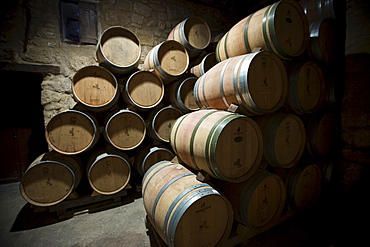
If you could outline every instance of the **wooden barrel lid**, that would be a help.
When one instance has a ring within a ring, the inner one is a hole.
[[[304,151],[306,138],[306,134],[304,125],[301,119],[297,116],[293,114],[279,113],[275,113],[271,114],[266,114],[255,119],[261,128],[264,140],[264,157],[270,165],[277,167],[282,167],[287,168],[296,165],[300,159]]]
[[[240,72],[241,76],[239,90],[240,96],[243,97],[245,102],[250,102],[251,98],[253,103],[252,108],[256,108],[265,113],[274,111],[280,108],[283,104],[286,97],[288,84],[286,71],[281,61],[272,53],[263,51],[256,53],[251,59],[253,60],[249,63],[248,59],[245,60],[240,68]],[[249,65],[249,69],[245,68],[247,67],[244,67]],[[243,83],[247,86],[243,88]]]
[[[276,39],[279,44],[279,49],[283,50],[277,53],[284,53],[292,57],[300,55],[306,49],[308,42],[308,22],[306,17],[301,7],[296,1],[288,0],[283,0],[278,3],[274,13],[273,18],[269,18],[266,25],[275,27],[270,29],[275,31],[274,32],[275,37],[267,36],[273,40],[269,42],[274,43],[273,39]]]
[[[187,39],[190,45],[197,49],[203,49],[207,47],[210,41],[211,37],[211,33],[208,25],[200,18],[196,17],[192,17],[185,20],[184,31],[185,36]]]
[[[311,155],[315,156],[324,157],[330,153],[335,145],[336,137],[338,133],[338,125],[336,116],[331,111],[322,115],[317,115],[312,118],[309,122],[307,128],[307,148]]]
[[[23,197],[29,202],[34,205],[41,206],[49,206],[54,205],[64,200],[71,194],[78,184],[81,178],[81,170],[78,164],[72,164],[76,161],[70,156],[60,159],[56,158],[48,159],[49,153],[44,154],[39,156],[27,169],[21,179],[20,186],[20,190]],[[50,155],[54,157],[59,155]]]
[[[123,92],[125,98],[127,102],[125,102],[132,105],[136,108],[145,110],[146,109],[152,108],[156,106],[160,103],[163,98],[164,92],[164,85],[161,79],[155,74],[151,72],[147,71],[138,71],[133,73],[126,82],[125,89]]]
[[[110,71],[102,67],[98,66],[86,66],[78,71],[74,76],[72,82],[72,91],[74,96],[79,102],[93,110],[95,109],[98,110],[108,105],[112,106],[117,100],[118,88],[118,84],[116,79]]]
[[[190,77],[183,80],[178,81],[172,84],[170,92],[170,97],[171,103],[185,113],[190,111],[194,111],[199,109],[199,107],[196,102],[194,96],[194,86],[196,82],[197,78],[195,77]]]
[[[179,76],[183,74],[187,70],[189,63],[189,58],[187,53],[184,47],[180,43],[173,40],[167,40],[159,45],[157,54],[159,63],[161,68],[168,74],[174,76]]]
[[[315,112],[321,107],[324,100],[325,94],[325,86],[324,77],[321,69],[315,62],[307,62],[296,64],[288,68],[289,79],[288,102],[292,109],[298,114]]]
[[[96,159],[91,165],[88,170],[88,176],[90,184],[94,190],[101,194],[113,194],[123,189],[128,183],[130,178],[131,172],[130,163],[122,157],[118,155],[104,153],[99,155]]]
[[[210,148],[209,157],[214,165],[217,165],[218,172],[228,181],[241,181],[252,175],[257,168],[262,157],[262,134],[258,125],[250,118],[234,115],[222,122],[215,130],[209,144]],[[206,149],[205,152],[209,153]]]
[[[134,33],[127,29],[123,27],[117,26],[112,26],[104,31],[101,36],[98,48],[101,49],[104,59],[105,60],[114,65],[121,67],[126,67],[135,64],[139,61],[141,53],[141,46],[138,39]],[[101,58],[100,60],[98,55],[98,57],[99,62],[104,62]]]
[[[140,174],[144,175],[147,170],[152,166],[160,161],[165,161],[165,160],[169,161],[173,159],[174,158],[174,154],[168,149],[163,147],[151,146],[151,148],[147,148],[142,150],[137,156],[137,157],[135,161],[135,166]]]
[[[149,117],[149,121],[147,121],[148,127],[149,128],[148,133],[149,131],[152,135],[150,136],[154,139],[161,140],[159,141],[169,142],[171,127],[172,129],[173,122],[183,114],[180,110],[174,107],[170,106],[167,106],[162,108],[154,110],[153,112],[153,116]]]
[[[290,205],[296,208],[302,209],[307,208],[313,205],[318,197],[321,189],[322,180],[322,176],[320,168],[315,164],[300,164],[300,166],[291,171],[288,178],[287,185],[287,195],[288,201]]]
[[[247,215],[248,222],[251,227],[256,228],[262,228],[271,222],[271,221],[280,217],[281,211],[285,202],[285,188],[281,179],[276,176],[268,176],[254,186],[248,206]]]
[[[286,190],[282,179],[276,175],[262,169],[258,169],[250,178],[240,183],[234,183],[228,182],[225,187],[224,194],[230,201],[232,205],[234,213],[234,217],[236,220],[253,229],[265,230],[271,227],[280,217],[285,205],[286,195]]]
[[[49,145],[56,151],[60,153],[67,154],[77,154],[87,150],[93,146],[98,139],[99,133],[97,129],[96,120],[92,116],[87,114],[87,113],[75,110],[68,110],[57,114],[51,118],[47,124],[45,133],[46,139]]]
[[[316,61],[321,62],[328,64],[332,63],[335,57],[338,50],[337,38],[335,22],[332,19],[327,18],[311,23],[309,28],[310,32],[310,36],[309,53],[310,57]]]
[[[121,150],[129,150],[133,149],[142,143],[145,137],[146,132],[145,123],[141,116],[135,112],[128,110],[120,110],[109,117],[105,124],[104,135],[107,140],[115,147]]]

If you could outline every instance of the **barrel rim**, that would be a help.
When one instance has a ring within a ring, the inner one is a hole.
[[[264,146],[264,156],[268,163],[275,167],[290,168],[296,165],[300,160],[305,150],[306,138],[306,133],[304,124],[301,119],[297,115],[290,113],[284,113],[276,112],[265,116],[269,118],[264,120],[261,124],[261,129],[266,129],[263,127],[267,126],[269,127],[267,130],[267,134],[263,135],[264,141],[266,143]],[[293,118],[299,126],[302,134],[301,137],[300,148],[295,156],[290,163],[284,165],[279,162],[276,156],[275,138],[278,129],[283,121],[289,117]],[[271,126],[271,123],[275,123],[276,125]]]
[[[129,67],[136,67],[140,61],[141,55],[141,44],[136,34],[129,29],[125,27],[121,26],[111,26],[104,30],[102,34],[101,35],[96,48],[96,52],[98,60],[101,60],[100,57],[101,55],[102,59],[101,63],[107,63],[113,66],[113,70],[118,71],[122,69],[127,69],[131,70],[134,69]],[[116,64],[109,60],[103,52],[102,46],[105,42],[106,36],[107,35],[111,32],[116,30],[120,30],[123,32],[129,33],[135,39],[133,40],[138,46],[138,55],[135,61],[130,64],[123,66]]]
[[[119,155],[110,153],[106,155],[105,156],[103,152],[102,154],[98,155],[95,159],[91,164],[89,164],[87,171],[87,175],[90,186],[97,192],[101,194],[108,195],[110,195],[118,192],[125,188],[129,181],[131,176],[131,167],[129,161],[127,160],[123,157]],[[117,158],[123,161],[124,161],[125,164],[127,164],[128,170],[127,179],[125,183],[115,190],[113,191],[105,191],[98,189],[90,178],[91,173],[97,163],[105,158],[109,157],[107,156]]]
[[[256,52],[251,53],[241,56],[245,56],[238,71],[239,79],[234,81],[234,86],[238,93],[236,96],[240,94],[240,98],[242,102],[249,102],[244,108],[248,109],[249,113],[256,115],[260,115],[274,112],[283,106],[285,102],[288,92],[288,78],[285,67],[280,59],[273,52],[261,50]],[[250,66],[253,62],[258,56],[267,56],[273,60],[275,64],[278,68],[281,75],[281,93],[280,98],[277,102],[272,108],[268,109],[264,109],[255,104],[249,89],[249,70]],[[244,81],[247,83],[240,83]],[[244,73],[241,76],[240,73]],[[244,61],[247,60],[247,62]]]
[[[153,54],[154,58],[153,56],[154,61],[155,69],[158,70],[161,75],[170,80],[173,79],[175,79],[180,76],[184,74],[187,70],[190,62],[189,55],[186,48],[179,42],[175,40],[165,40],[152,49],[154,49],[158,51]],[[161,63],[162,58],[161,60],[159,57],[160,50],[163,49],[163,46],[170,43],[172,43],[178,47],[183,48],[181,49],[185,54],[187,59],[185,68],[184,69],[184,70],[176,74],[171,74],[162,68]]]
[[[142,162],[141,161],[142,165],[141,168],[143,168],[143,173],[145,173],[144,169],[144,165],[147,161],[147,160],[150,156],[154,154],[154,151],[164,151],[170,154],[174,157],[175,157],[175,154],[170,150],[166,148],[162,147],[152,147],[154,148],[150,148],[149,152],[146,154]]]
[[[313,162],[302,162],[294,168],[291,172],[292,173],[288,175],[286,185],[287,191],[290,193],[287,193],[287,201],[291,207],[301,210],[304,210],[309,208],[313,206],[316,202],[320,195],[321,190],[322,186],[322,175],[320,167],[315,163]],[[317,180],[318,184],[315,188],[315,193],[314,195],[307,204],[301,207],[297,207],[295,200],[296,196],[295,194],[296,186],[301,174],[302,174],[304,170],[311,166],[314,168],[315,172],[317,175]]]
[[[101,66],[97,65],[90,65],[83,67],[77,71],[74,75],[72,79],[72,91],[73,95],[76,99],[79,102],[84,106],[90,110],[95,111],[101,111],[106,110],[112,107],[118,100],[118,93],[119,91],[118,82],[116,78],[112,73],[111,71]],[[95,106],[87,103],[78,96],[75,90],[74,84],[80,79],[80,74],[90,69],[95,69],[103,71],[109,75],[109,81],[114,82],[115,89],[115,93],[113,97],[107,102],[101,105]]]
[[[59,153],[67,155],[73,155],[81,153],[90,149],[97,141],[100,135],[99,136],[100,133],[97,126],[97,121],[94,116],[86,112],[73,109],[69,109],[58,113],[52,117],[46,125],[45,132],[45,137],[47,142],[53,150]],[[93,135],[91,140],[89,144],[84,148],[78,151],[73,152],[69,151],[65,151],[61,150],[58,148],[49,140],[48,135],[49,130],[48,132],[50,122],[57,117],[69,113],[75,113],[80,114],[87,119],[88,119],[91,124],[93,128]]]
[[[286,189],[284,183],[280,177],[275,174],[259,168],[255,174],[251,178],[245,182],[241,192],[244,196],[240,196],[239,201],[240,208],[239,209],[240,212],[246,212],[246,214],[240,214],[241,220],[246,224],[256,229],[264,229],[268,228],[272,224],[280,217],[285,205],[286,197]],[[251,226],[248,222],[248,210],[249,203],[255,191],[256,190],[250,190],[251,185],[255,189],[261,184],[259,183],[270,177],[274,178],[280,186],[280,190],[281,194],[280,201],[279,205],[278,205],[275,213],[272,217],[269,222],[259,227]],[[245,200],[246,196],[248,200]],[[255,183],[258,182],[258,184]]]
[[[153,108],[159,105],[161,102],[164,96],[164,91],[165,89],[164,84],[161,78],[156,74],[148,70],[140,70],[131,74],[129,78],[127,80],[125,84],[125,87],[122,93],[124,96],[123,98],[127,100],[127,103],[131,104],[135,109],[140,110],[145,110]],[[149,106],[146,106],[138,104],[132,97],[129,91],[129,85],[131,81],[134,77],[138,76],[138,74],[149,74],[159,81],[161,85],[161,95],[157,102]]]
[[[183,100],[181,97],[182,87],[183,89],[184,84],[189,82],[190,80],[194,80],[194,84],[192,88],[194,89],[194,86],[196,82],[198,79],[196,76],[192,76],[176,82],[171,86],[171,91],[170,100],[172,104],[178,108],[184,113],[186,113],[194,111],[199,110],[199,106],[198,105],[198,109],[193,109],[189,108],[185,105]]]
[[[183,112],[179,109],[170,105],[162,108],[158,109],[150,119],[149,126],[151,127],[148,129],[152,131],[148,131],[154,138],[155,139],[168,143],[170,138],[170,134],[167,140],[158,135],[155,126],[156,121],[155,121],[159,114],[161,114],[164,110],[171,109],[179,112],[180,114],[180,116],[176,119],[175,120],[171,126],[171,128],[172,129],[174,123],[177,119],[183,115]],[[170,129],[170,133],[171,131]]]
[[[78,185],[77,178],[77,177],[73,170],[67,165],[59,161],[53,160],[42,160],[35,163],[32,163],[27,169],[21,178],[20,184],[19,184],[22,197],[27,201],[34,205],[39,206],[50,206],[55,205],[61,202],[67,198],[73,191],[77,186]],[[27,170],[28,171],[29,171],[35,168],[36,166],[41,165],[47,164],[48,163],[52,164],[52,163],[60,165],[68,170],[72,176],[73,182],[73,184],[69,191],[60,199],[53,202],[46,203],[42,203],[38,201],[36,201],[28,196],[25,190],[24,185],[25,180],[28,176]]]
[[[325,99],[325,79],[324,74],[322,69],[316,62],[312,61],[305,61],[301,62],[294,63],[289,69],[288,76],[288,84],[287,101],[290,107],[294,112],[298,114],[313,113],[317,111],[321,108],[324,103]],[[319,78],[320,88],[320,93],[319,97],[315,106],[310,109],[306,109],[304,105],[301,104],[300,99],[298,93],[298,86],[297,81],[300,75],[302,67],[307,65],[312,67]]]
[[[145,138],[146,132],[145,123],[143,119],[139,114],[134,111],[133,111],[126,109],[122,109],[109,116],[104,127],[104,135],[108,140],[111,145],[118,149],[123,150],[131,150],[137,147],[142,143]],[[118,115],[123,113],[129,113],[134,115],[140,119],[143,125],[143,134],[141,140],[133,147],[127,148],[123,148],[119,146],[111,140],[108,129],[110,122]]]
[[[184,34],[184,38],[187,44],[192,48],[197,51],[200,51],[204,49],[209,45],[211,38],[211,32],[209,27],[207,23],[201,18],[197,16],[193,16],[185,19],[180,26],[180,28]],[[187,26],[191,21],[198,21],[198,23],[202,24],[206,27],[208,36],[208,40],[206,45],[202,47],[196,47],[189,42],[188,37],[188,33],[185,31]]]

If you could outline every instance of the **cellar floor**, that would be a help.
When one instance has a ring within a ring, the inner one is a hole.
[[[122,205],[92,213],[92,212],[79,214],[64,220],[59,219],[55,213],[43,212],[35,212],[19,193],[19,183],[12,183],[0,185],[0,246],[8,247],[15,246],[67,246],[71,247],[90,246],[117,246],[140,247],[153,246],[146,232],[145,215],[142,198],[136,195],[132,196],[128,195]],[[317,203],[315,207],[305,211],[271,229],[248,240],[245,246],[258,247],[287,247],[346,246],[361,246],[362,233],[368,230],[368,222],[365,218],[369,211],[365,203],[361,203],[363,197],[359,196],[354,199],[332,199],[329,195],[323,203]]]

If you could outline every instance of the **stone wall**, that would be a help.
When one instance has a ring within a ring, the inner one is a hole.
[[[81,45],[69,44],[61,42],[61,36],[59,0],[17,0],[10,3],[2,10],[0,46],[0,62],[14,64],[22,64],[27,66],[28,70],[32,71],[34,67],[44,66],[39,70],[45,75],[42,84],[42,97],[41,102],[44,107],[45,124],[58,112],[74,107],[76,103],[72,96],[71,87],[71,80],[76,71],[87,65],[97,65],[94,45]],[[85,2],[97,3],[98,9],[98,30],[99,35],[107,28],[111,26],[123,26],[129,29],[138,36],[142,48],[140,68],[146,55],[150,49],[166,39],[170,31],[180,22],[191,16],[201,17],[209,26],[213,35],[228,30],[236,21],[232,15],[225,11],[183,0],[164,0],[160,1],[152,0],[85,0]]]
[[[370,95],[370,33],[369,18],[370,2],[362,0],[347,0],[347,13],[346,11],[347,26],[346,30],[345,61],[346,70],[344,80],[344,86],[342,103],[341,120],[342,154],[340,168],[342,190],[352,196],[356,196],[358,200],[363,200],[363,193],[367,193],[370,183],[369,177],[370,173],[370,105],[369,101]]]

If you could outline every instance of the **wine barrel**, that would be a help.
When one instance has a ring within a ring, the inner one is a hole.
[[[122,91],[122,95],[125,103],[133,107],[138,111],[145,111],[155,107],[162,101],[164,94],[164,85],[161,79],[154,73],[147,71],[142,70],[134,73],[125,81],[124,89]]]
[[[272,114],[268,114],[254,119],[259,125],[261,129],[263,137],[264,159],[271,165],[277,167],[282,167],[287,168],[295,166],[300,160],[305,149],[306,137],[305,127],[301,119],[294,114],[282,113],[274,113]]]
[[[222,246],[229,236],[231,230],[232,220],[232,211],[231,206],[226,198],[208,184],[200,182],[196,179],[196,175],[181,165],[167,161],[163,161],[157,163],[148,170],[143,179],[142,193],[144,205],[148,218],[166,244],[171,247],[215,246]]]
[[[94,190],[100,194],[106,195],[110,195],[118,192],[124,189],[128,183],[130,179],[131,175],[131,166],[130,161],[128,157],[124,152],[110,148],[103,148],[95,151],[89,158],[87,164],[87,170],[86,174],[90,185]]]
[[[89,110],[99,112],[106,111],[113,107],[117,102],[119,98],[119,93],[118,83],[114,75],[108,70],[100,66],[86,66],[77,71],[73,77],[72,84],[72,92],[75,99],[85,107]]]
[[[338,37],[336,31],[336,27],[335,23],[332,19],[326,18],[315,22],[310,23],[309,29],[310,35],[308,49],[307,49],[310,59],[318,63],[322,63],[324,65],[328,65],[332,63],[335,59],[337,55],[339,47],[337,43]]]
[[[232,183],[228,182],[225,187],[224,193],[232,205],[234,214],[234,219],[251,228],[251,229],[263,231],[268,229],[274,225],[280,217],[284,208],[286,200],[286,189],[282,180],[280,177],[265,170],[258,169],[253,176],[241,183]]]
[[[287,190],[287,202],[290,207],[301,210],[304,210],[312,207],[317,200],[319,196],[321,190],[322,180],[322,174],[319,166],[313,163],[307,162],[301,162],[295,167],[278,171],[279,175],[283,179],[285,186]]]
[[[334,113],[330,112],[326,112],[324,113],[318,114],[311,117],[306,126],[307,141],[306,142],[307,151],[314,157],[319,157],[324,158],[330,156],[334,150],[336,146],[336,141],[338,141],[339,131],[339,126],[337,118]]]
[[[194,86],[196,82],[197,78],[195,77],[187,77],[189,78],[182,79],[175,82],[171,84],[169,92],[170,96],[170,100],[171,104],[179,109],[184,113],[187,113],[192,111],[199,110],[199,107],[194,98]]]
[[[144,60],[143,67],[144,70],[152,70],[162,79],[165,84],[175,80],[181,76],[187,71],[189,64],[189,56],[184,46],[180,43],[174,40],[167,40],[157,45],[149,51]]]
[[[167,40],[175,40],[181,43],[186,49],[190,57],[196,57],[207,47],[210,42],[211,38],[211,34],[210,29],[207,23],[202,19],[198,17],[189,17],[175,26],[168,35]]]
[[[194,87],[194,96],[197,103],[200,107],[203,106],[215,109],[227,110],[230,105],[234,104],[239,106],[238,110],[243,114],[249,116],[260,115],[273,112],[280,108],[284,103],[286,99],[288,83],[286,71],[284,66],[280,59],[272,53],[267,51],[260,51],[227,59],[217,64],[198,79]]]
[[[140,41],[134,33],[128,29],[121,26],[113,26],[106,29],[101,35],[98,42],[96,50],[96,56],[99,63],[103,66],[109,69],[112,73],[120,75],[122,74],[126,74],[138,67],[140,61],[141,55],[141,48]]]
[[[231,28],[222,38],[219,42],[216,48],[216,57],[218,61],[222,61],[228,58],[252,52],[254,48],[258,48],[275,53],[281,59],[290,59],[303,53],[307,46],[308,42],[308,22],[301,6],[295,0],[282,0],[259,10],[243,19]]]
[[[210,53],[205,56],[198,65],[193,66],[190,70],[191,73],[198,77],[202,76],[204,74],[211,68],[218,63],[216,59],[215,53],[213,52],[214,53]]]
[[[150,112],[146,120],[147,136],[154,140],[162,142],[169,142],[169,138],[171,129],[174,121],[178,118],[184,114],[180,110],[175,107],[171,106],[164,107],[158,107]]]
[[[113,113],[106,117],[104,129],[103,133],[106,140],[109,143],[119,150],[131,150],[135,148],[140,145],[143,141],[145,137],[146,133],[145,123],[142,117],[137,113],[133,111],[123,109]]]
[[[21,194],[26,201],[37,206],[51,206],[59,203],[66,199],[76,188],[81,181],[82,175],[81,163],[77,156],[69,156],[58,153],[54,151],[50,151],[41,155],[32,162],[23,175],[20,182],[20,190]]]
[[[243,115],[217,110],[199,110],[182,116],[175,121],[171,130],[170,143],[173,150],[184,163],[198,171],[203,170],[211,176],[225,181],[236,182],[240,182],[251,176],[257,169],[261,160],[263,149],[262,134],[260,129],[256,122],[252,119]]]
[[[159,162],[164,160],[168,161],[172,160],[175,156],[171,150],[165,147],[160,145],[148,144],[141,148],[137,153],[135,157],[135,160],[134,165],[139,174],[143,176],[150,167]]]
[[[95,145],[100,136],[100,133],[97,126],[97,120],[89,113],[76,110],[67,110],[57,114],[50,119],[46,126],[45,133],[46,140],[50,147],[54,150],[60,153],[68,155],[72,155],[81,153],[88,150]]]
[[[299,1],[299,3],[302,7],[305,14],[306,14],[307,18],[310,23],[313,22],[326,18],[337,19],[343,14],[345,14],[346,5],[345,1],[329,0],[303,0]]]
[[[323,73],[320,67],[315,63],[311,61],[306,62],[300,62],[292,64],[287,66],[288,82],[288,90],[287,101],[291,109],[298,114],[313,113],[320,109],[324,101],[325,97],[325,82]]]

